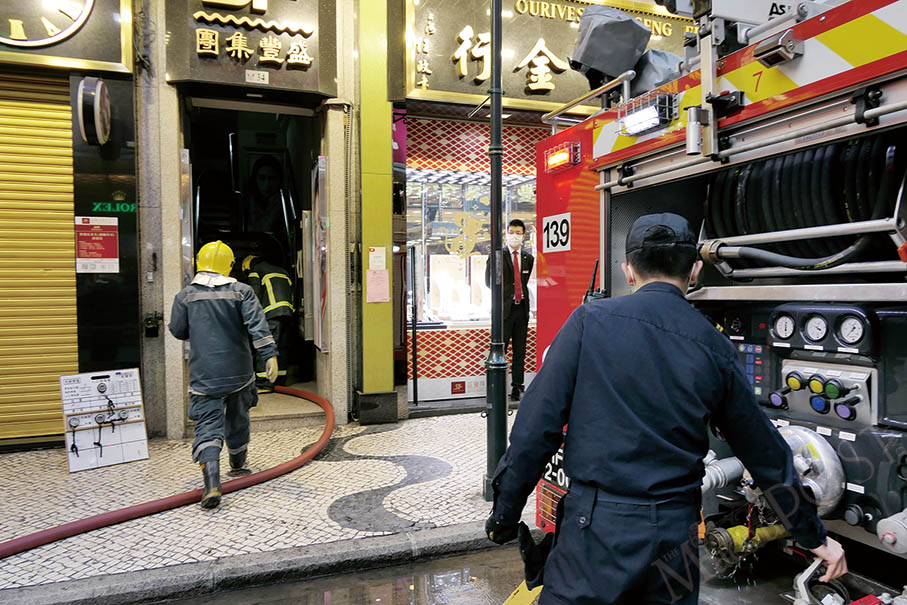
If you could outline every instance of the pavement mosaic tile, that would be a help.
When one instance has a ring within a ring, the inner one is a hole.
[[[454,524],[485,519],[490,508],[480,494],[485,465],[485,420],[475,414],[411,420],[397,424],[367,427],[351,424],[337,427],[328,446],[315,460],[288,475],[225,496],[220,507],[208,512],[194,504],[69,538],[0,561],[0,589],[33,585],[203,561],[232,556]],[[69,474],[63,448],[0,455],[0,493],[4,493],[4,515],[0,515],[0,542],[64,523],[201,487],[201,472],[190,460],[191,441],[151,441],[149,460]],[[322,427],[253,433],[250,449],[249,468],[255,472],[284,462],[318,439]],[[528,512],[535,506],[531,497]]]

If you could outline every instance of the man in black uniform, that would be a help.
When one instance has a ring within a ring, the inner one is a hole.
[[[566,424],[564,467],[572,482],[565,501],[559,532],[543,570],[541,604],[589,604],[697,603],[699,580],[696,539],[704,456],[708,449],[708,424],[713,421],[761,488],[796,541],[827,562],[826,581],[847,572],[842,546],[827,536],[810,498],[804,497],[789,447],[757,405],[732,344],[683,298],[685,289],[697,279],[702,263],[696,260],[696,238],[685,219],[673,213],[643,216],[633,224],[626,241],[627,261],[621,266],[635,293],[625,297],[595,300],[576,309],[554,339],[540,373],[528,389],[511,432],[510,445],[493,477],[494,507],[485,527],[490,539],[501,544],[515,538],[521,511],[548,461],[563,441],[562,429]]]
[[[522,247],[525,231],[525,225],[520,219],[514,219],[509,222],[507,236],[507,245],[502,256],[503,338],[505,353],[512,338],[512,345],[511,400],[519,400],[523,390],[526,344],[530,311],[528,293],[528,283],[535,258]],[[487,287],[491,288],[490,262],[486,264],[485,281]]]

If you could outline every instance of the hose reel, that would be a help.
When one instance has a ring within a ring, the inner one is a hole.
[[[837,142],[723,170],[717,174],[710,185],[705,208],[705,241],[700,244],[701,256],[728,278],[767,277],[842,268],[835,272],[906,271],[907,263],[897,259],[907,251],[907,228],[902,201],[905,178],[905,155],[897,132],[880,133],[842,143]],[[888,233],[898,250],[893,252],[890,244],[885,247],[878,233]],[[861,265],[859,261],[878,261],[871,265]]]

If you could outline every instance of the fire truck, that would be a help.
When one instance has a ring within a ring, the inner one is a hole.
[[[635,74],[628,71],[545,117],[553,134],[537,145],[538,263],[538,366],[565,319],[589,296],[614,297],[631,293],[619,270],[627,231],[638,216],[655,212],[677,212],[699,230],[705,270],[687,296],[735,344],[756,398],[793,451],[795,465],[831,533],[868,546],[902,571],[898,591],[907,580],[907,203],[904,193],[907,164],[907,0],[860,0],[787,4],[754,0],[658,0],[671,10],[694,18],[698,31],[689,35],[677,78],[633,98],[628,91]],[[704,483],[702,540],[718,573],[733,573],[752,553],[765,548],[794,549],[779,521],[719,433],[713,430]],[[537,526],[554,531],[556,503],[569,487],[559,451],[548,465],[536,492]],[[858,598],[842,584],[816,593],[813,568],[799,575],[802,603],[843,603]],[[592,98],[602,99],[602,110],[572,125],[565,113]]]

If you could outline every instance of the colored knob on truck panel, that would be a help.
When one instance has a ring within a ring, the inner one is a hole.
[[[838,416],[844,420],[854,420],[856,416],[856,410],[849,405],[840,403],[835,405],[835,411]]]
[[[836,399],[844,396],[852,389],[846,388],[838,379],[831,379],[825,383],[825,395],[831,399]]]
[[[818,375],[814,375],[809,378],[808,387],[810,391],[816,394],[822,394],[825,389],[825,381],[823,377]]]
[[[798,372],[792,372],[787,375],[786,379],[786,383],[788,387],[794,391],[800,391],[804,386],[804,379],[802,375]]]
[[[885,545],[893,546],[897,544],[897,539],[896,535],[890,532],[886,532],[881,538],[881,540]]]
[[[827,414],[830,410],[830,402],[824,397],[820,395],[815,395],[810,398],[810,404],[813,409],[817,412],[821,414]]]
[[[772,406],[778,408],[783,408],[787,407],[786,395],[791,392],[791,387],[785,387],[777,391],[773,392],[769,395],[769,401]]]

